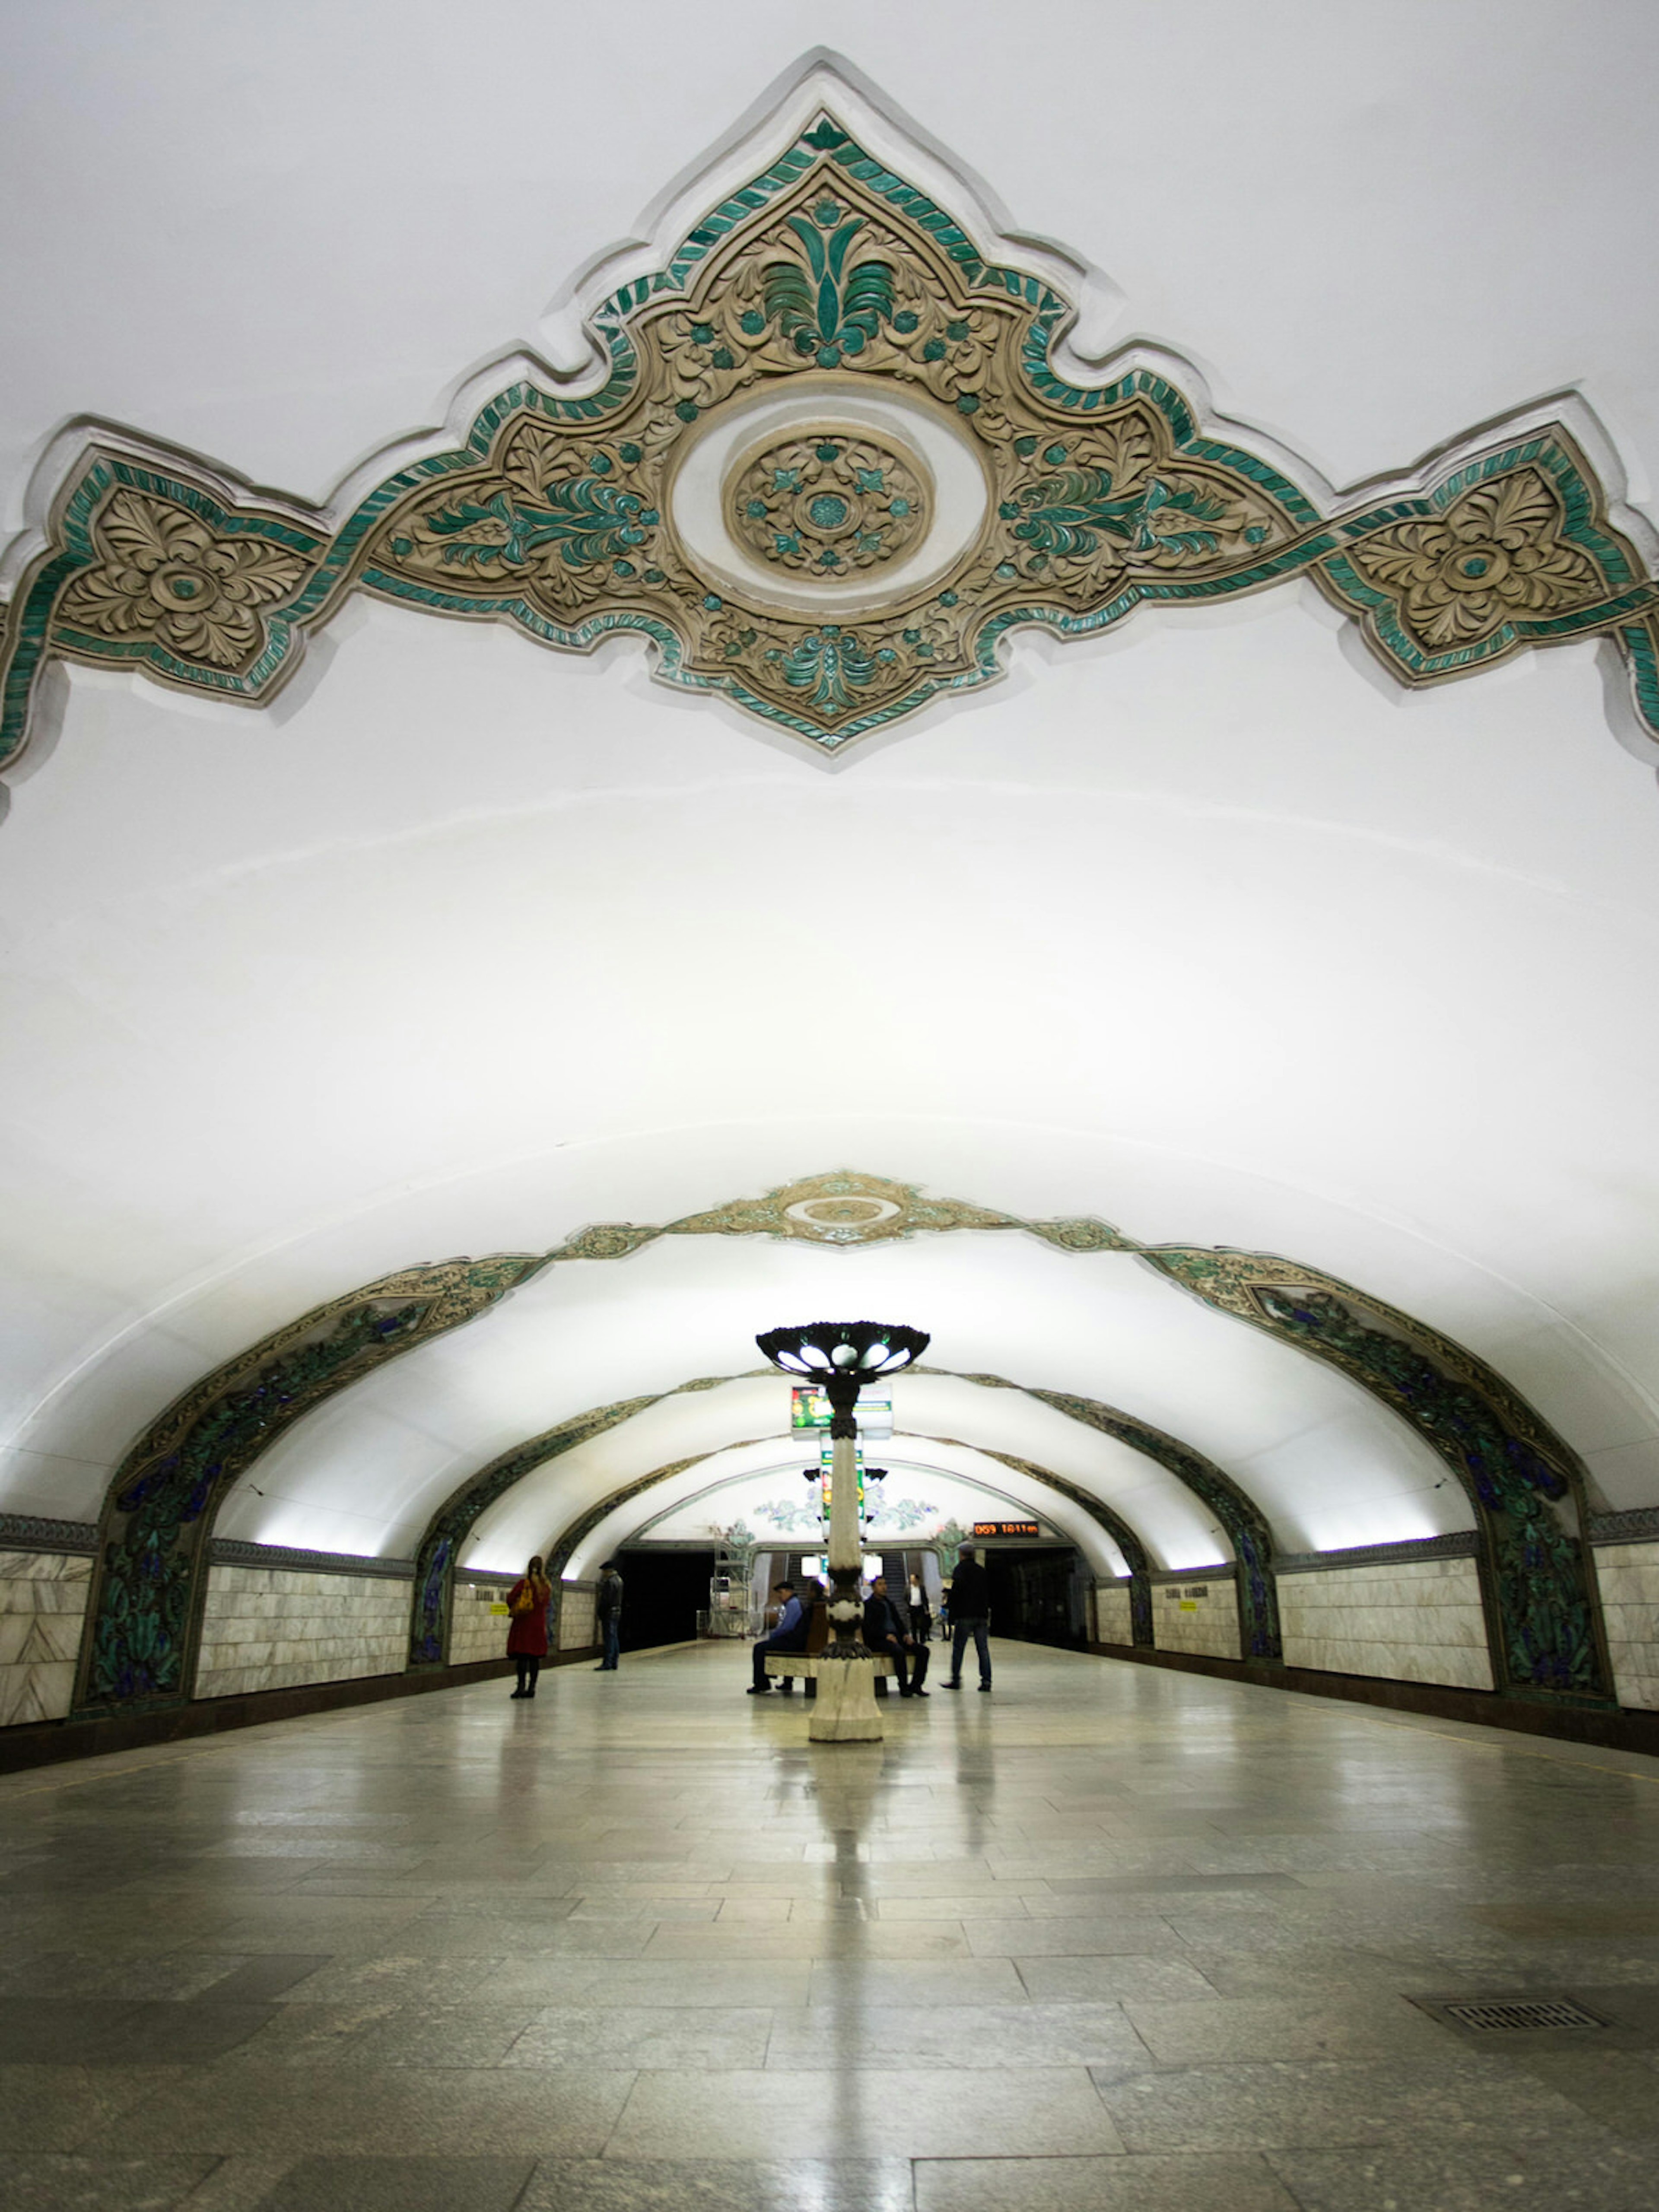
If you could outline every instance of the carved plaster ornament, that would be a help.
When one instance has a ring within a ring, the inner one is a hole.
[[[1001,674],[1000,641],[1021,626],[1082,637],[1122,622],[1139,605],[1231,599],[1308,575],[1402,684],[1422,686],[1466,675],[1536,645],[1596,636],[1622,668],[1641,750],[1659,736],[1659,590],[1653,529],[1620,505],[1618,465],[1584,404],[1571,394],[1468,435],[1398,477],[1339,494],[1298,458],[1208,415],[1201,380],[1184,361],[1140,347],[1092,362],[1068,345],[1091,282],[1060,253],[1005,234],[975,190],[835,64],[816,62],[787,90],[769,119],[681,194],[652,242],[608,258],[575,298],[589,358],[572,374],[519,355],[468,385],[444,435],[391,447],[321,507],[269,495],[141,434],[84,419],[54,443],[30,493],[31,526],[0,566],[0,764],[23,747],[40,672],[51,659],[126,668],[178,688],[258,704],[291,676],[307,641],[356,592],[461,619],[509,622],[552,648],[583,652],[619,631],[641,637],[664,683],[720,697],[825,754]]]

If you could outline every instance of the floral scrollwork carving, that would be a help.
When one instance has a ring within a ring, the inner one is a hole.
[[[1544,619],[1600,599],[1603,588],[1595,564],[1582,550],[1565,541],[1563,506],[1553,488],[1536,468],[1524,468],[1464,494],[1437,514],[1378,529],[1352,545],[1349,558],[1370,582],[1395,595],[1400,620],[1420,644],[1431,653],[1484,640],[1514,617]]]
[[[219,669],[246,669],[268,642],[263,612],[293,594],[312,566],[304,554],[258,535],[215,526],[190,505],[127,488],[114,493],[92,525],[92,536],[104,558],[72,578],[59,603],[58,619],[66,626],[123,644],[155,643],[179,659],[200,661]]]
[[[447,451],[420,446],[338,518],[269,506],[157,448],[86,449],[66,471],[42,544],[25,561],[0,634],[0,763],[24,741],[33,680],[46,658],[131,661],[166,683],[257,701],[285,680],[298,642],[357,590],[455,617],[513,622],[548,647],[579,652],[621,630],[648,641],[662,680],[737,706],[828,750],[1000,675],[1001,640],[1024,623],[1079,637],[1123,621],[1141,604],[1207,604],[1308,574],[1404,684],[1434,684],[1534,645],[1600,633],[1625,656],[1644,724],[1659,736],[1659,583],[1611,518],[1609,495],[1563,423],[1528,423],[1505,444],[1485,440],[1374,499],[1330,499],[1265,452],[1202,425],[1160,356],[1129,353],[1098,381],[1072,382],[1056,349],[1079,306],[1030,268],[1000,264],[955,218],[824,112],[744,185],[665,249],[662,266],[587,304],[604,377],[568,382],[519,360]],[[778,399],[762,453],[734,448],[710,501],[720,519],[718,552],[692,552],[674,501],[690,453],[728,410]],[[943,483],[871,424],[899,415],[947,423],[981,483],[983,512],[943,532]],[[856,439],[829,402],[866,402]]]

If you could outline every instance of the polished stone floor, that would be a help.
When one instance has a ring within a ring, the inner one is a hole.
[[[1001,1643],[995,1690],[889,1705],[884,1747],[808,1747],[803,1698],[745,1698],[746,1650],[708,1645],[547,1675],[533,1705],[495,1683],[0,1779],[0,2202],[11,2212],[72,2207],[171,2212],[1465,2212],[1477,2207],[1652,2212],[1659,2195],[1659,1762]],[[1607,2016],[1607,2027],[1474,2039],[1407,2000],[1567,1991]]]

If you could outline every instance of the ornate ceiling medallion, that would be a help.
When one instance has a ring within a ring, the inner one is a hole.
[[[0,763],[25,743],[35,678],[49,659],[129,666],[168,685],[256,702],[291,674],[306,640],[358,591],[459,618],[511,622],[550,647],[581,651],[622,630],[647,641],[664,682],[722,697],[826,752],[999,675],[1001,640],[1023,625],[1080,637],[1122,622],[1139,605],[1212,603],[1309,575],[1404,684],[1448,681],[1540,644],[1596,636],[1623,661],[1644,742],[1659,736],[1659,596],[1650,526],[1618,505],[1618,471],[1588,410],[1574,397],[1489,429],[1392,480],[1340,495],[1297,458],[1206,416],[1196,372],[1144,348],[1093,368],[1066,349],[1085,283],[1059,255],[1000,235],[971,191],[829,64],[806,70],[742,157],[725,154],[702,208],[682,210],[655,247],[617,256],[582,304],[593,360],[568,378],[520,356],[477,381],[447,442],[416,441],[384,455],[322,509],[264,495],[135,434],[83,420],[57,441],[31,492],[32,526],[0,569],[9,592],[0,653]]]
[[[770,562],[825,585],[886,563],[912,545],[931,520],[931,489],[919,458],[890,443],[822,423],[771,442],[730,473],[726,489],[726,526],[732,538]]]

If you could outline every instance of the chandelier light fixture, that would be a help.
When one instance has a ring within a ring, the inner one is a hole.
[[[872,1657],[862,1641],[859,1584],[862,1565],[856,1472],[856,1405],[861,1387],[915,1364],[930,1343],[928,1334],[906,1326],[861,1321],[777,1328],[757,1335],[757,1345],[769,1360],[792,1376],[805,1377],[823,1389],[831,1405],[831,1502],[828,1561],[832,1586],[829,1607],[831,1636],[825,1658],[868,1662]],[[874,1699],[866,1684],[864,1692],[874,1716]]]

